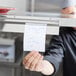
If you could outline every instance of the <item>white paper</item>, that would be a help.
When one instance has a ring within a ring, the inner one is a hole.
[[[23,40],[24,44],[24,51],[34,51],[45,52],[45,47],[46,33],[46,24],[30,23],[26,23],[25,25],[24,36],[24,42]]]

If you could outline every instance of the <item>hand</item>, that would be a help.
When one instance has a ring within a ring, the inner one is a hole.
[[[23,60],[23,64],[26,70],[27,69],[31,71],[41,72],[42,74],[46,75],[50,75],[54,72],[54,68],[52,64],[46,60],[43,60],[43,57],[39,52],[33,51],[31,52],[27,55],[25,56]]]
[[[76,6],[68,6],[70,7],[63,8],[61,11],[63,14],[71,14],[76,13]]]
[[[32,71],[36,71],[40,72],[42,68],[42,66],[43,56],[36,51],[34,51],[30,52],[27,56],[25,56],[23,60],[23,64],[25,68],[31,70]]]

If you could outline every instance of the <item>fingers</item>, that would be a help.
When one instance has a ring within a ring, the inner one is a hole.
[[[39,55],[38,53],[33,53],[33,55],[26,61],[25,66],[26,69],[30,69],[31,71],[30,66],[33,62],[34,64],[35,57],[36,59],[40,56]]]
[[[42,64],[43,60],[43,56],[42,55],[35,67],[35,71],[40,72],[42,71],[43,65]]]
[[[31,57],[32,57],[34,53],[37,53],[34,51],[30,52],[29,54],[25,56],[23,60],[23,64],[26,64],[27,60]]]
[[[26,56],[25,57],[23,60],[23,64],[25,68],[30,70],[33,71],[40,71],[41,69],[41,65],[40,65],[43,58],[43,56],[40,56],[42,55],[37,52],[34,51],[30,53]]]
[[[69,6],[71,7],[67,7],[61,10],[62,13],[65,14],[71,14],[76,13],[76,7],[74,6]]]
[[[32,71],[36,71],[36,67],[39,65],[37,64],[41,62],[39,61],[43,58],[42,57],[39,53],[38,55],[33,61],[30,65],[30,70]]]

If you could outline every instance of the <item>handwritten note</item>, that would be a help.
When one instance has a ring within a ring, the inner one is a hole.
[[[23,40],[24,44],[24,51],[31,51],[35,50],[36,51],[45,52],[45,47],[46,33],[46,24],[32,23],[27,23],[25,24],[24,37],[24,42]]]

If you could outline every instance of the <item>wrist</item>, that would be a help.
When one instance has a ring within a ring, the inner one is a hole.
[[[48,61],[47,60],[43,60],[42,63],[42,68],[41,73],[45,75],[52,75],[54,72],[54,68],[52,64]]]

